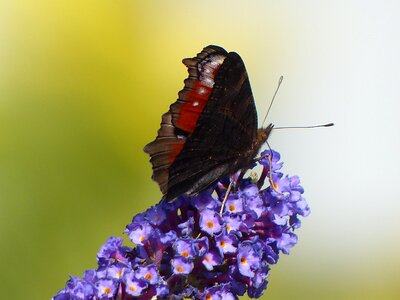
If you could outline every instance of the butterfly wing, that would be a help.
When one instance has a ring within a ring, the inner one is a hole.
[[[228,53],[222,48],[215,46],[208,46],[194,58],[182,61],[188,68],[189,76],[185,81],[185,88],[179,92],[179,99],[171,105],[170,109],[163,117],[160,130],[156,139],[145,147],[145,152],[150,154],[153,167],[153,179],[159,183],[162,192],[167,200],[172,200],[181,194],[194,195],[209,187],[222,177],[231,174],[248,164],[252,157],[248,158],[246,154],[252,146],[257,134],[257,114],[245,66],[239,55],[233,52]]]

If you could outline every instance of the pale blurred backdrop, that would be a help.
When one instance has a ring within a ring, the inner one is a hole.
[[[38,0],[1,0],[0,5],[0,276],[2,299],[49,299],[64,286],[69,274],[80,276],[85,269],[96,267],[96,251],[110,235],[122,236],[122,231],[133,215],[158,202],[161,195],[156,184],[151,181],[151,167],[142,149],[156,134],[162,114],[176,98],[187,72],[181,61],[183,57],[192,57],[208,44],[216,44],[241,55],[246,64],[261,120],[265,114],[280,74],[286,77],[268,119],[278,126],[301,125],[335,122],[335,127],[324,129],[275,131],[270,139],[271,146],[280,152],[285,163],[284,171],[301,177],[312,212],[299,231],[299,244],[272,269],[269,287],[262,299],[400,299],[400,197],[398,192],[400,107],[400,5],[398,1],[218,1]]]

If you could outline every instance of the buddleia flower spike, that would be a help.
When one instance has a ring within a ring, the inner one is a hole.
[[[297,176],[289,176],[281,173],[282,163],[278,152],[269,150],[261,153],[262,159],[257,162],[263,170],[258,180],[248,178],[240,179],[237,189],[230,192],[220,215],[221,205],[228,187],[227,180],[222,180],[209,189],[193,197],[181,196],[172,202],[162,201],[148,210],[133,217],[132,222],[126,226],[125,233],[131,241],[132,245],[123,245],[123,238],[110,237],[97,253],[97,269],[85,271],[81,279],[71,275],[65,287],[54,296],[54,300],[79,300],[185,299],[236,299],[246,293],[250,298],[258,298],[263,294],[267,286],[271,266],[277,263],[281,253],[288,254],[298,239],[294,231],[301,226],[300,216],[307,217],[311,211],[303,195],[304,191]],[[272,178],[272,182],[265,179]]]

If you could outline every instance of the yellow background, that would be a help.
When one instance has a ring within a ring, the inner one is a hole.
[[[241,55],[247,66],[260,117],[264,116],[280,74],[286,77],[268,119],[279,126],[336,122],[336,127],[328,129],[275,131],[270,139],[271,146],[281,152],[285,165],[284,171],[300,175],[312,213],[299,231],[299,244],[272,269],[269,287],[263,299],[400,299],[400,228],[398,183],[399,151],[400,8],[396,1],[149,1],[2,0],[0,4],[0,276],[2,299],[49,299],[64,286],[68,274],[81,276],[83,270],[95,267],[96,251],[110,235],[122,236],[122,231],[133,215],[156,203],[160,197],[158,187],[151,180],[151,166],[141,148],[155,137],[162,114],[176,98],[187,73],[180,59],[193,56],[208,44],[216,44]]]

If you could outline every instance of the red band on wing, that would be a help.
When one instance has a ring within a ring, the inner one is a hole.
[[[200,80],[196,80],[193,84],[192,88],[193,90],[189,91],[186,96],[186,102],[184,102],[180,108],[180,112],[179,116],[177,120],[177,127],[187,132],[193,132],[196,126],[199,117],[206,105],[209,97],[213,89],[203,84]]]
[[[175,160],[177,156],[181,151],[185,143],[182,139],[182,142],[178,142],[172,145],[170,150],[168,160],[169,158],[169,163],[172,164]]]
[[[187,65],[189,68],[189,74],[195,73],[195,79],[190,76],[185,82],[185,88],[181,91],[179,100],[181,100],[178,110],[178,116],[175,123],[175,126],[187,132],[192,132],[195,130],[197,122],[206,105],[209,98],[212,92],[216,75],[225,58],[223,55],[211,55],[205,59],[198,61],[193,67],[193,60],[188,60]]]

